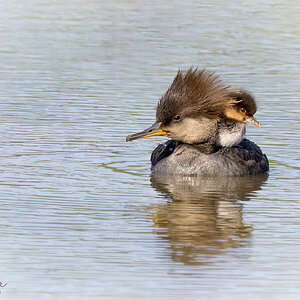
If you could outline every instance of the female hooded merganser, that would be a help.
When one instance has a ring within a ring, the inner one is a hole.
[[[248,92],[244,90],[231,90],[228,95],[229,99],[234,99],[235,101],[232,106],[226,107],[222,117],[220,119],[218,132],[217,145],[223,147],[231,147],[237,145],[242,141],[245,136],[246,128],[245,122],[248,122],[258,127],[261,127],[260,123],[253,116],[257,110],[255,100],[253,96]]]
[[[130,141],[139,138],[153,136],[166,135],[172,139],[167,146],[176,148],[171,154],[163,149],[155,149],[151,156],[152,168],[152,173],[200,175],[246,175],[264,173],[269,171],[267,157],[263,154],[258,146],[245,138],[238,146],[230,147],[222,147],[218,146],[219,123],[221,116],[228,110],[237,105],[237,100],[229,98],[230,87],[223,84],[214,73],[204,70],[190,69],[185,72],[179,70],[172,84],[157,105],[156,116],[156,122],[144,131],[127,136],[126,141]]]

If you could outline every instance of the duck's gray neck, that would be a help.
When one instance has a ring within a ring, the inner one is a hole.
[[[219,149],[219,146],[217,145],[218,133],[218,128],[216,127],[211,133],[211,135],[205,140],[200,143],[190,144],[189,145],[201,152],[205,154],[209,154],[214,152]]]
[[[219,148],[216,143],[215,141],[212,140],[206,141],[200,144],[195,144],[189,145],[201,152],[205,154],[209,154],[214,152]]]

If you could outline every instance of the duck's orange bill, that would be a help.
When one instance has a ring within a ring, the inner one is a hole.
[[[250,123],[258,127],[261,127],[260,121],[259,123],[253,116],[248,116],[246,120],[245,121]]]
[[[130,141],[140,138],[155,136],[157,136],[166,135],[167,133],[161,129],[160,130],[161,123],[159,122],[155,122],[154,124],[145,130],[137,133],[133,134],[127,136],[126,139],[127,142]]]

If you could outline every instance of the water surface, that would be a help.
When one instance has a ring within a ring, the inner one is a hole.
[[[0,290],[3,298],[192,298],[296,298],[300,293],[300,239],[299,150],[300,38],[299,3],[294,1],[254,1],[250,2],[226,1],[203,2],[195,1],[48,1],[5,1],[0,2],[0,129],[1,133],[0,238],[0,282],[8,284]],[[150,154],[154,147],[166,139],[158,137],[125,143],[126,135],[143,129],[154,122],[156,103],[171,82],[179,67],[186,67],[197,65],[219,72],[227,83],[251,90],[256,96],[259,107],[256,117],[263,124],[261,129],[248,125],[248,137],[257,143],[270,158],[270,176],[215,180],[210,179],[150,177]]]

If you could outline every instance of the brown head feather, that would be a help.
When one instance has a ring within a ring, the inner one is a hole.
[[[228,96],[229,86],[224,85],[217,75],[214,73],[205,69],[201,70],[191,68],[186,71],[179,70],[171,85],[157,105],[156,116],[157,121],[166,124],[170,123],[175,115],[192,117],[201,115],[211,119],[219,117],[226,107],[233,104],[231,103],[236,101]]]

